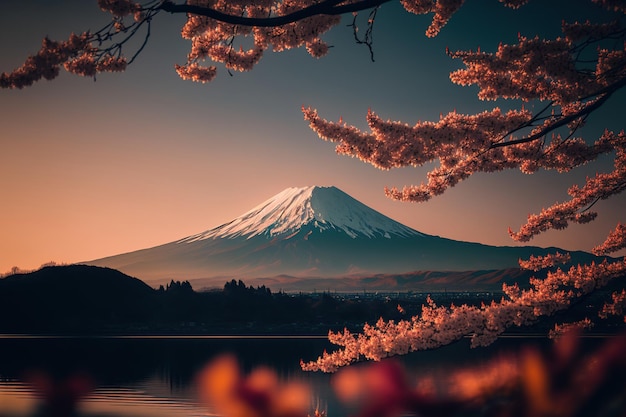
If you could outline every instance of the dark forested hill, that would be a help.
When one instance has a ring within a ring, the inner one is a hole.
[[[90,335],[192,334],[207,335],[295,334],[326,335],[329,329],[340,330],[346,327],[353,330],[361,329],[365,322],[374,323],[381,317],[396,320],[419,314],[428,292],[387,293],[365,292],[361,291],[350,294],[273,292],[265,286],[248,286],[242,281],[233,280],[226,282],[222,289],[203,292],[194,291],[189,281],[174,281],[156,290],[139,280],[112,269],[80,265],[47,267],[33,273],[13,275],[0,280],[0,333]],[[499,300],[503,294],[491,291],[473,292],[432,292],[432,297],[439,305],[488,303],[493,299]],[[580,314],[590,314],[587,307],[591,304],[603,305],[601,301],[590,298],[582,304]],[[601,291],[606,296],[611,289]]]
[[[272,293],[269,288],[247,286],[241,281],[228,281],[222,289],[208,292],[195,292],[187,281],[172,281],[156,290],[138,280],[113,269],[80,265],[47,267],[29,274],[16,274],[0,280],[0,333],[77,334],[249,334],[289,333],[325,334],[329,328],[358,327],[366,321],[373,322],[382,316],[392,318],[398,315],[397,302],[383,298],[373,299],[343,299],[326,294],[298,294]]]
[[[65,266],[48,266],[33,272],[12,275],[0,280],[0,290],[23,291],[31,293],[52,291],[59,292],[66,292],[76,295],[87,296],[96,290],[101,294],[123,291],[135,296],[144,295],[153,291],[151,287],[142,281],[110,268],[98,267],[87,265],[69,265]]]
[[[113,269],[82,265],[71,265],[67,266],[50,266],[31,273],[13,275],[0,280],[0,331],[9,332],[33,331],[42,332],[85,328],[86,324],[97,327],[104,323],[114,323],[141,320],[147,317],[145,309],[150,305],[156,291],[143,282]]]

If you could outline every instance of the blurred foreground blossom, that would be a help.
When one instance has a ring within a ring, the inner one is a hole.
[[[387,417],[403,415],[407,412],[416,412],[421,416],[432,416],[449,415],[459,408],[459,404],[448,397],[442,402],[430,389],[422,390],[417,390],[409,384],[409,379],[404,370],[398,362],[389,359],[362,367],[356,366],[343,369],[334,376],[333,387],[339,399],[345,402],[358,403],[360,407],[358,417]]]
[[[230,417],[307,417],[311,396],[309,387],[304,384],[296,382],[281,383],[274,371],[267,368],[257,368],[246,376],[242,375],[235,357],[231,356],[221,356],[212,361],[198,375],[198,386],[200,399],[205,405],[215,407],[218,413]],[[316,410],[315,415],[319,416],[324,415]]]
[[[538,349],[528,347],[518,352],[492,359],[486,366],[453,370],[435,375],[418,375],[416,383],[412,384],[399,363],[391,359],[364,366],[351,366],[338,372],[333,379],[333,386],[340,400],[356,403],[361,407],[357,417],[398,416],[404,415],[433,416],[562,417],[593,416],[626,416],[626,335],[608,339],[588,354],[581,349],[581,340],[576,332],[568,332],[555,343],[551,352],[543,353]]]

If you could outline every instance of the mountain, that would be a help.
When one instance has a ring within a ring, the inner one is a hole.
[[[171,279],[202,280],[202,284],[222,286],[225,279],[271,277],[282,275],[323,278],[375,274],[394,274],[412,271],[466,271],[516,268],[520,258],[554,252],[556,248],[518,247],[497,247],[452,240],[424,234],[391,219],[361,203],[337,188],[312,186],[299,188],[288,188],[226,224],[164,245],[86,262],[88,264],[114,268],[139,278],[153,285],[163,284]],[[571,254],[578,261],[591,260],[593,256],[582,251]]]
[[[87,331],[103,323],[112,324],[137,320],[146,316],[146,304],[151,302],[156,291],[144,282],[112,269],[85,265],[48,266],[32,273],[16,274],[0,279],[0,332],[21,332],[30,331],[39,332],[62,331]]]

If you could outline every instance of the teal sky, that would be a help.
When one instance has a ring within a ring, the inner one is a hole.
[[[500,41],[514,42],[519,32],[527,36],[558,34],[561,19],[584,19],[598,12],[585,1],[532,2],[520,11],[507,10],[497,0],[468,2],[436,39],[424,37],[430,17],[407,14],[396,2],[384,5],[378,13],[374,35],[375,62],[370,62],[367,48],[354,44],[351,29],[340,24],[323,38],[333,46],[328,55],[317,61],[302,50],[266,55],[252,72],[229,75],[222,67],[216,80],[205,85],[179,79],[173,65],[184,63],[190,44],[179,36],[184,16],[158,15],[153,24],[153,33],[145,50],[125,73],[99,75],[97,81],[64,74],[52,82],[44,81],[24,90],[0,90],[0,188],[3,192],[0,215],[0,273],[14,266],[33,269],[46,262],[79,262],[157,245],[221,225],[289,186],[334,185],[373,208],[423,233],[495,245],[514,245],[507,235],[507,227],[517,229],[530,214],[566,197],[567,187],[612,166],[612,156],[568,174],[542,173],[529,176],[516,171],[475,176],[427,204],[393,202],[384,196],[383,187],[421,183],[428,167],[380,171],[357,160],[335,155],[333,144],[321,141],[302,119],[301,106],[315,106],[323,118],[346,121],[364,129],[368,107],[383,117],[412,124],[420,120],[434,120],[453,109],[466,113],[517,104],[506,102],[479,102],[475,88],[452,85],[447,74],[461,64],[445,56],[445,48],[494,50]],[[37,50],[44,35],[61,41],[71,33],[100,28],[110,18],[99,10],[94,0],[0,0],[0,71],[11,71]],[[598,204],[599,218],[592,224],[544,234],[529,243],[535,245],[590,250],[624,217],[625,195]],[[600,113],[593,115],[583,134],[594,141],[604,129],[623,130],[626,94],[620,91]]]

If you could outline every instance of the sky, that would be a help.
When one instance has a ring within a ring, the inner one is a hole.
[[[311,58],[303,49],[265,55],[252,72],[230,75],[218,66],[219,75],[212,83],[200,84],[179,79],[173,65],[184,63],[190,44],[179,36],[184,16],[160,15],[155,18],[147,48],[124,73],[98,75],[97,80],[65,74],[21,90],[0,90],[0,274],[13,267],[32,270],[47,262],[71,263],[91,260],[170,242],[223,224],[290,186],[334,185],[374,209],[421,232],[448,238],[494,245],[518,245],[508,237],[507,228],[518,229],[528,215],[567,197],[567,187],[612,167],[611,155],[564,175],[548,171],[528,176],[516,171],[476,175],[427,203],[402,203],[385,198],[383,187],[422,183],[429,167],[382,171],[352,158],[335,155],[334,144],[321,141],[302,118],[301,106],[316,107],[322,117],[366,128],[365,116],[369,107],[382,117],[414,124],[419,120],[434,120],[453,109],[468,114],[496,107],[516,106],[515,102],[479,102],[475,88],[452,85],[447,75],[462,64],[445,55],[445,48],[495,50],[500,41],[513,43],[518,35],[557,35],[562,19],[584,19],[598,12],[584,0],[533,2],[518,11],[507,10],[497,0],[468,2],[434,40],[423,35],[431,18],[405,13],[399,3],[385,4],[378,13],[374,31],[375,62],[370,61],[368,48],[355,44],[351,29],[340,24],[323,37],[333,47],[324,59]],[[0,0],[0,71],[11,71],[38,50],[43,36],[63,40],[72,32],[97,29],[109,22],[109,16],[98,9],[96,0]],[[624,222],[625,195],[598,203],[599,220],[587,225],[574,225],[564,231],[551,231],[532,240],[529,244],[585,251],[600,243],[619,221]],[[617,93],[599,113],[593,115],[582,134],[593,141],[606,129],[623,130],[626,92]]]

